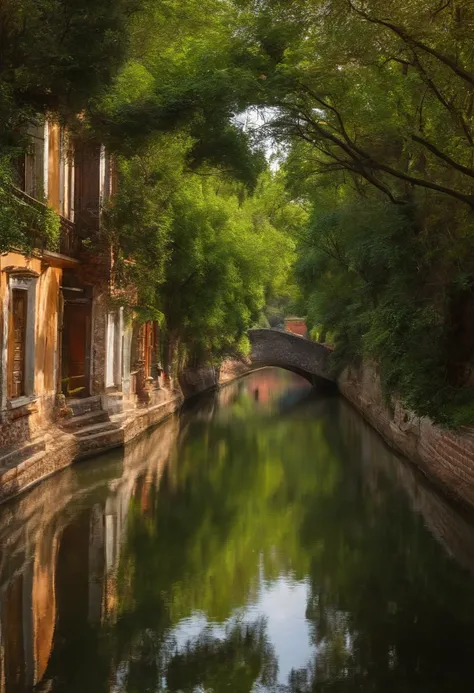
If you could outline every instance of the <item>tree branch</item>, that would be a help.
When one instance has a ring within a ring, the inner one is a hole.
[[[474,76],[472,73],[460,66],[452,59],[414,37],[409,35],[405,29],[389,21],[374,17],[370,15],[366,12],[356,7],[353,0],[347,0],[350,8],[361,17],[370,23],[376,24],[387,28],[394,33],[406,44],[412,48],[417,48],[429,54],[451,69],[456,75],[474,87]]]
[[[305,120],[310,124],[316,135],[330,141],[347,154],[348,154],[351,160],[345,162],[348,169],[354,171],[362,176],[385,194],[396,204],[404,204],[399,200],[397,200],[386,186],[373,175],[373,172],[378,170],[386,173],[397,179],[402,180],[416,186],[425,188],[440,192],[459,200],[467,204],[474,209],[474,196],[466,194],[454,189],[423,179],[418,178],[402,172],[392,167],[377,161],[373,159],[371,155],[358,147],[351,147],[349,144],[337,137],[317,123],[305,116]],[[359,152],[359,156],[355,155]]]
[[[295,121],[302,120],[312,132],[303,132],[299,125],[296,136],[305,140],[313,146],[317,146],[317,140],[322,139],[330,142],[347,155],[348,159],[338,159],[327,150],[326,155],[342,163],[346,169],[360,175],[386,195],[395,204],[405,204],[402,200],[397,199],[389,188],[374,175],[375,171],[380,171],[412,185],[428,189],[445,194],[467,204],[474,210],[474,195],[469,195],[455,189],[427,180],[413,176],[374,159],[372,155],[355,144],[345,128],[342,116],[336,108],[322,99],[309,88],[304,85],[299,85],[304,87],[304,91],[311,96],[321,105],[326,108],[334,114],[342,131],[335,134],[326,129],[303,110],[301,106],[292,106],[286,103],[278,104],[293,116]],[[470,177],[473,177],[471,170],[452,160],[434,147],[433,153],[444,160],[452,166]],[[419,144],[425,144],[422,140]]]
[[[421,137],[416,135],[412,135],[411,139],[427,148],[431,152],[436,156],[444,161],[453,168],[470,177],[474,179],[474,170],[467,167],[457,162],[437,148],[437,147],[428,141]]]
[[[411,65],[417,69],[426,85],[428,86],[445,109],[451,114],[455,121],[457,121],[470,145],[470,146],[474,146],[474,141],[468,126],[461,112],[460,112],[450,103],[446,99],[436,85],[431,77],[427,73],[415,52],[413,52],[414,61]]]
[[[451,0],[447,0],[447,1],[434,11],[432,15],[432,19],[438,15],[441,12],[450,6],[451,2]]]
[[[413,185],[429,189],[446,194],[467,204],[474,210],[474,196],[465,194],[450,188],[405,174],[389,166],[379,163],[373,162],[374,168],[385,172],[392,176],[410,183]]]

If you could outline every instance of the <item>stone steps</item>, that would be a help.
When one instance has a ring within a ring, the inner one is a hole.
[[[110,421],[118,426],[120,426],[125,422],[128,417],[129,413],[132,409],[128,410],[128,409],[124,411],[119,413],[111,414],[109,418],[110,418]]]
[[[101,398],[98,394],[97,396],[87,397],[89,398],[66,400],[66,405],[72,409],[74,418],[84,414],[101,409]]]
[[[124,398],[123,392],[117,392],[107,392],[101,396],[101,403],[102,409],[106,411],[110,414],[116,414],[135,409],[135,404],[130,399]]]
[[[82,427],[75,431],[74,434],[76,438],[83,438],[94,434],[118,429],[120,426],[120,424],[112,421],[105,421],[103,422]]]
[[[68,432],[74,432],[84,427],[109,421],[109,417],[108,412],[101,409],[93,410],[83,414],[62,421],[61,427]]]
[[[18,474],[22,473],[25,467],[35,464],[41,461],[46,455],[46,450],[42,450],[32,455],[28,455],[23,461],[18,463],[14,465],[16,469]]]

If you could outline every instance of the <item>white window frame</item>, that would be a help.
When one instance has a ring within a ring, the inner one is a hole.
[[[2,367],[3,379],[1,397],[1,409],[18,407],[35,397],[35,363],[36,341],[36,299],[37,277],[18,274],[20,275],[9,275],[8,286],[3,306],[3,330]],[[27,310],[25,336],[25,395],[15,398],[9,398],[7,378],[8,368],[8,345],[10,310],[13,290],[27,291]]]
[[[117,310],[111,311],[107,315],[106,338],[106,354],[105,385],[106,389],[112,387],[121,389],[122,383],[123,335],[124,325],[123,306]]]

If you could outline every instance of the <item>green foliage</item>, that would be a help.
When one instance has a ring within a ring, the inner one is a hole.
[[[186,166],[189,138],[179,135],[173,136],[159,135],[143,154],[119,159],[120,185],[107,213],[109,237],[115,249],[115,280],[124,289],[131,285],[138,289],[129,299],[135,309],[164,316],[164,324],[173,345],[180,347],[182,359],[194,364],[219,361],[225,354],[248,352],[247,329],[253,324],[272,295],[282,292],[293,260],[294,241],[283,231],[284,224],[299,212],[285,210],[286,204],[278,197],[284,188],[269,174],[262,178],[253,196],[247,196],[242,187],[222,178],[208,169],[192,172]]]
[[[238,38],[235,9],[228,2],[187,0],[183,4],[151,2],[130,21],[130,54],[113,84],[87,113],[86,126],[116,151],[119,169],[119,190],[107,211],[107,230],[115,251],[115,280],[124,288],[124,297],[141,316],[159,315],[171,346],[179,353],[180,364],[218,363],[226,354],[246,354],[249,348],[246,330],[257,321],[266,303],[279,293],[286,295],[290,291],[287,279],[293,259],[293,236],[303,217],[300,205],[291,202],[280,177],[269,174],[262,149],[238,116],[246,107],[258,84],[248,46]],[[136,286],[138,291],[127,294],[126,286]],[[163,343],[165,363],[169,352],[168,345]]]
[[[257,215],[259,197],[251,198],[240,204],[232,190],[219,192],[211,181],[194,178],[178,195],[174,203],[175,222],[173,237],[173,253],[167,268],[167,277],[160,293],[170,329],[178,332],[185,343],[192,346],[193,355],[198,361],[212,356],[218,358],[238,350],[241,340],[264,306],[268,295],[276,289],[287,271],[291,260],[292,242],[268,222],[266,217]]]
[[[75,115],[87,106],[91,98],[109,84],[125,56],[130,11],[139,9],[141,3],[134,0],[108,0],[98,3],[93,0],[17,0],[1,4],[0,15],[0,140],[2,144],[15,135],[15,128],[31,116],[49,111]]]
[[[89,110],[88,122],[93,131],[114,150],[133,157],[138,148],[146,148],[157,133],[186,132],[192,139],[187,154],[187,165],[194,170],[204,165],[215,167],[232,175],[252,189],[265,167],[263,152],[235,117],[248,105],[250,93],[255,89],[255,75],[243,63],[235,33],[234,14],[230,3],[207,0],[204,7],[192,0],[181,3],[151,2],[131,20],[131,43],[129,56],[113,85]]]
[[[337,370],[364,358],[378,363],[387,398],[397,394],[409,409],[447,425],[458,425],[471,422],[474,398],[474,390],[465,386],[469,373],[466,363],[466,347],[470,350],[470,344],[462,333],[462,317],[459,313],[472,303],[472,285],[474,266],[466,267],[465,284],[459,287],[459,266],[446,261],[447,247],[443,247],[441,239],[433,239],[434,228],[428,233],[420,230],[414,209],[393,206],[386,202],[350,200],[331,211],[316,208],[300,250],[297,272],[307,302],[310,325],[322,326],[322,331],[329,333],[336,347],[332,363]],[[470,236],[463,243],[465,257],[472,244]]]
[[[45,205],[38,205],[32,206],[21,197],[12,193],[13,187],[13,174],[11,160],[7,157],[0,157],[0,252],[5,252],[13,248],[30,254],[35,247],[46,247],[51,250],[56,250],[59,238],[59,216]]]
[[[28,208],[23,202],[11,196],[11,184],[15,179],[15,160],[23,155],[28,145],[27,128],[41,116],[52,114],[63,121],[74,123],[75,119],[111,82],[126,56],[130,13],[141,8],[140,0],[14,0],[0,3],[0,249],[5,250],[12,247],[29,250],[34,242],[54,247],[57,239],[59,221],[51,211]]]
[[[114,248],[114,270],[116,285],[124,288],[131,286],[136,288],[135,301],[142,309],[153,310],[156,299],[157,287],[164,281],[165,267],[170,255],[169,242],[173,220],[172,199],[182,182],[185,155],[189,147],[189,139],[183,136],[157,135],[141,153],[130,157],[122,156],[117,157],[118,179],[118,189],[105,211],[105,225],[109,240]]]
[[[471,93],[473,87],[471,46],[474,17],[472,5],[466,3],[456,8],[450,3],[442,6],[435,0],[420,3],[377,0],[367,3],[356,0],[313,0],[291,3],[291,11],[281,2],[249,2],[254,14],[249,21],[249,41],[254,40],[262,51],[268,53],[267,42],[258,29],[264,20],[267,34],[278,30],[281,40],[278,57],[262,86],[261,97],[276,108],[272,126],[279,139],[305,142],[311,154],[310,170],[312,177],[342,171],[361,191],[368,186],[374,186],[396,204],[400,204],[434,190],[472,208],[472,150],[474,127]]]
[[[474,133],[472,37],[474,28],[472,3],[440,3],[434,0],[392,2],[351,0],[316,0],[291,2],[240,0],[242,32],[248,45],[267,59],[267,69],[256,96],[273,114],[265,130],[286,147],[288,184],[295,195],[315,209],[308,238],[300,243],[299,273],[311,322],[320,337],[331,338],[336,346],[334,361],[338,367],[364,357],[377,360],[388,396],[397,394],[413,411],[449,425],[472,423],[474,345],[470,314],[474,304],[472,250],[472,212],[474,208],[472,156]]]

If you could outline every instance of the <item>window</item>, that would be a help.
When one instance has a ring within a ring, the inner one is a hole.
[[[61,213],[61,193],[60,189],[61,177],[61,126],[57,123],[49,122],[48,153],[48,203],[56,212]]]
[[[75,174],[74,157],[74,151],[73,144],[67,132],[62,128],[61,135],[61,157],[60,180],[60,213],[67,219],[74,221],[74,178]]]
[[[35,346],[36,340],[35,329],[37,274],[30,269],[15,267],[10,267],[5,270],[8,274],[8,293],[7,300],[3,302],[4,349],[0,353],[0,367],[2,375],[5,379],[5,387],[0,388],[0,409],[3,410],[12,406],[20,406],[22,401],[34,397],[35,387]]]
[[[26,354],[26,334],[27,312],[27,291],[20,289],[13,289],[11,293],[11,298],[9,316],[8,362],[8,397],[13,398],[20,397],[26,394],[25,368]]]
[[[27,194],[37,199],[42,199],[45,192],[44,168],[45,138],[45,124],[33,127],[28,132],[30,137],[30,141],[24,164],[24,182],[22,187]]]
[[[27,194],[41,201],[47,200],[48,204],[67,219],[74,220],[74,151],[73,144],[65,128],[56,123],[48,121],[40,125],[28,128],[29,145],[22,165],[18,162],[18,184]]]

